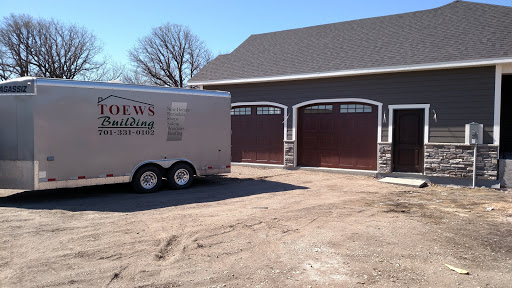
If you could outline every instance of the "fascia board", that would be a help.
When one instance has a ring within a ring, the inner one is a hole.
[[[217,80],[207,81],[189,81],[188,85],[201,85],[205,86],[212,85],[241,84],[255,83],[274,82],[302,80],[328,78],[348,76],[391,73],[430,70],[434,70],[462,68],[485,66],[491,66],[499,64],[503,64],[512,63],[512,58],[509,57],[505,58],[486,59],[462,61],[434,63],[411,65],[368,68],[360,69],[343,70],[339,71],[302,74],[250,78]]]

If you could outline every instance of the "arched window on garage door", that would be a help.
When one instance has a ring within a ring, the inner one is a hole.
[[[266,102],[252,105],[249,103],[232,103],[231,116],[232,134],[231,138],[232,146],[232,162],[256,163],[265,164],[275,164],[282,165],[284,162],[284,121],[286,110],[286,106],[274,103],[276,105],[271,105]]]

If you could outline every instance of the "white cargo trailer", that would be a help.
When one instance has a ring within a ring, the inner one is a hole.
[[[112,83],[24,77],[0,82],[0,188],[23,189],[35,190],[126,182],[131,182],[138,192],[153,192],[159,189],[165,178],[172,188],[186,188],[192,183],[193,175],[198,176],[230,172],[230,94],[226,92],[133,85]]]

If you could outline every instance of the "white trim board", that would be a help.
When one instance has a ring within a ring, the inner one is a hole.
[[[388,105],[389,112],[388,135],[388,143],[392,143],[393,141],[393,123],[394,119],[393,118],[394,110],[417,109],[423,109],[425,110],[424,121],[424,144],[428,143],[429,137],[429,116],[430,104],[403,104],[399,105]]]
[[[285,109],[287,109],[287,106],[285,105],[273,102],[264,101],[260,101],[258,102],[236,102],[231,104],[231,107],[238,106],[255,106],[259,105],[264,106],[276,106]]]
[[[503,69],[502,65],[497,65],[496,68],[495,78],[495,82],[494,115],[493,138],[493,144],[499,145],[500,141],[500,132],[501,110],[501,100]]]
[[[448,69],[487,66],[492,66],[500,64],[508,64],[512,63],[512,58],[494,58],[492,59],[486,59],[459,61],[419,64],[369,68],[355,69],[336,71],[300,74],[272,76],[236,79],[229,79],[205,81],[189,81],[188,85],[213,85],[236,84],[274,82],[313,79],[339,77],[360,75],[389,73],[415,71]]]

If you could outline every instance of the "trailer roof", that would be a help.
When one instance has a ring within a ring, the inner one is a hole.
[[[158,93],[171,93],[202,96],[225,97],[230,97],[230,92],[207,90],[201,90],[185,88],[164,87],[128,84],[111,82],[101,82],[85,81],[65,79],[57,79],[33,77],[21,77],[0,82],[0,85],[23,81],[33,81],[36,87],[39,86],[72,87],[98,89],[111,89],[131,91],[151,92]]]

